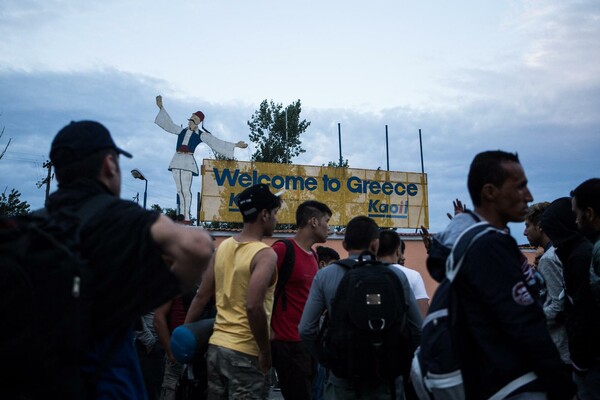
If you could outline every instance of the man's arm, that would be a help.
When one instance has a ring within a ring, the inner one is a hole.
[[[215,294],[214,269],[214,257],[210,263],[210,264],[202,276],[202,280],[194,298],[193,299],[188,310],[184,323],[189,323],[198,321],[209,301]]]
[[[264,308],[264,302],[267,291],[269,287],[273,282],[275,276],[277,257],[273,249],[269,247],[259,251],[253,258],[250,268],[250,279],[248,287],[246,313],[251,330],[259,348],[259,368],[266,374],[271,366],[271,357],[269,337],[269,326],[267,320],[267,315]]]
[[[298,328],[300,336],[307,350],[317,359],[317,340],[321,316],[327,308],[326,300],[320,284],[323,270],[319,270],[313,280]],[[330,266],[331,268],[335,268],[335,266]]]
[[[417,306],[422,317],[423,319],[427,315],[429,308],[429,300],[424,298],[416,300]]]
[[[170,347],[170,333],[168,327],[168,320],[167,322],[168,315],[171,309],[173,300],[169,300],[169,301],[158,307],[155,311],[153,325],[157,334],[159,340],[165,350],[165,353],[170,361],[174,363],[175,359],[171,352]]]
[[[151,226],[151,236],[161,249],[165,256],[172,258],[174,261],[171,271],[179,278],[181,282],[192,285],[197,283],[200,279],[201,275],[209,263],[213,255],[214,248],[213,241],[209,234],[201,229],[177,225],[167,217],[163,215]]]
[[[562,265],[556,256],[542,257],[539,262],[538,269],[546,282],[547,294],[546,300],[543,307],[544,313],[549,322],[554,323],[557,316],[560,312],[564,310],[564,294],[561,299],[561,293],[563,293],[563,282]]]
[[[408,306],[407,313],[407,324],[413,340],[413,349],[417,348],[421,341],[421,332],[423,320],[420,312],[413,292],[406,276],[400,269],[392,268],[394,272],[399,278],[403,287],[405,300]]]

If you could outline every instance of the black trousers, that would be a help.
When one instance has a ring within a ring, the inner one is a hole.
[[[306,350],[302,342],[287,342],[275,340],[271,342],[271,348],[273,365],[277,373],[283,397],[287,400],[310,400],[312,392],[312,383],[316,367],[316,362]]]

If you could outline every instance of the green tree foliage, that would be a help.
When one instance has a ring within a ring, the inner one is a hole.
[[[163,208],[159,205],[158,204],[154,204],[150,206],[151,211],[152,210],[158,212],[165,215],[175,221],[177,216],[176,211],[175,209],[171,208]]]
[[[339,165],[339,161],[337,162],[329,161],[327,166],[330,167],[338,167],[349,168],[349,164],[347,159],[344,159],[342,165]]]
[[[306,151],[301,147],[300,135],[306,131],[311,122],[304,120],[300,121],[301,107],[301,101],[299,100],[289,105],[284,109],[281,103],[276,104],[271,100],[270,102],[265,99],[260,105],[259,109],[254,113],[248,124],[250,131],[249,139],[256,145],[256,151],[252,156],[252,161],[278,163],[291,163],[293,158]],[[286,127],[286,110],[287,112],[287,130]]]
[[[28,214],[30,211],[30,205],[25,201],[20,200],[21,193],[15,189],[12,189],[8,196],[6,194],[6,189],[0,196],[0,216],[5,217],[9,217]]]

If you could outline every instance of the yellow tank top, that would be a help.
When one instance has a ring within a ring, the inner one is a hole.
[[[262,242],[238,242],[232,237],[222,242],[217,249],[214,266],[215,278],[215,297],[217,309],[213,333],[208,343],[220,346],[254,356],[258,356],[259,350],[249,326],[246,310],[246,304],[248,285],[250,277],[250,267],[253,257],[261,250],[269,246]],[[265,299],[264,306],[268,322],[270,326],[275,284],[275,279],[269,286]]]

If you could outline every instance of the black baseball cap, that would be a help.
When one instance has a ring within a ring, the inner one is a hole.
[[[131,154],[117,147],[112,138],[107,128],[98,122],[92,121],[72,121],[71,123],[60,130],[55,137],[52,143],[50,153],[50,158],[52,162],[56,161],[53,156],[56,150],[61,149],[67,149],[71,150],[75,159],[80,160],[86,156],[100,150],[107,149],[112,149],[128,158],[132,158]]]
[[[258,212],[264,209],[270,209],[275,203],[280,201],[279,199],[283,191],[273,194],[270,190],[268,185],[264,184],[257,184],[246,189],[238,195],[237,204],[240,211],[244,216],[248,216]]]

